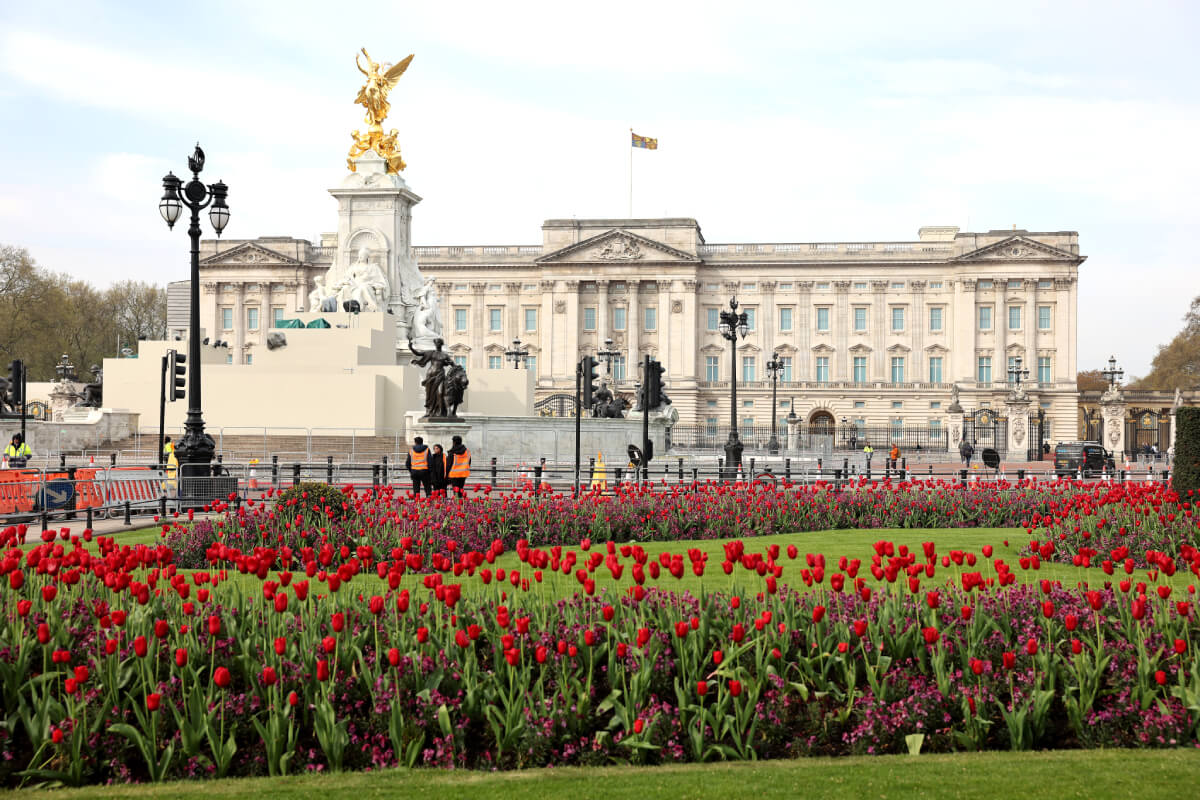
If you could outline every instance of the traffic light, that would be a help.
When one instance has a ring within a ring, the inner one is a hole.
[[[9,366],[9,374],[11,403],[14,407],[23,405],[25,401],[24,394],[24,387],[25,369],[21,360],[17,359],[11,362]]]
[[[169,384],[168,395],[168,400],[172,402],[185,398],[186,374],[186,356],[174,350],[168,350],[168,380]]]
[[[600,391],[598,368],[598,362],[595,357],[588,355],[583,358],[582,363],[583,380],[582,387],[583,394],[582,405],[583,410],[590,410],[594,404],[594,397]]]
[[[652,359],[649,364],[645,389],[646,399],[646,408],[655,409],[671,402],[665,394],[663,376],[666,370],[661,363]]]

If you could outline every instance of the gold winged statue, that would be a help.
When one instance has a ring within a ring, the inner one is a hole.
[[[348,165],[351,172],[356,170],[354,159],[368,150],[373,150],[388,163],[387,172],[396,173],[406,168],[396,144],[397,131],[393,128],[386,136],[381,125],[391,109],[387,97],[414,58],[411,54],[396,65],[375,63],[363,47],[361,54],[366,57],[367,69],[363,68],[360,58],[356,54],[356,66],[366,77],[366,83],[361,87],[355,100],[366,109],[365,121],[368,125],[366,133],[362,134],[356,129],[352,134],[353,144],[349,152]]]

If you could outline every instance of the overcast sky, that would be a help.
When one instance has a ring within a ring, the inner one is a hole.
[[[168,232],[156,209],[163,173],[181,174],[196,139],[208,153],[207,177],[230,185],[230,238],[282,235],[310,238],[336,228],[336,203],[325,190],[341,181],[350,130],[363,127],[354,54],[364,45],[378,62],[417,56],[390,98],[411,188],[424,199],[413,216],[414,244],[538,244],[542,219],[628,214],[629,129],[659,139],[660,150],[634,152],[634,216],[694,216],[709,243],[912,240],[921,225],[1078,231],[1085,261],[1080,276],[1080,368],[1097,367],[1114,352],[1130,374],[1145,374],[1156,347],[1173,337],[1200,283],[1195,264],[1200,156],[1200,4],[1187,2],[717,3],[354,2],[24,3],[3,0],[0,11],[0,243],[26,246],[42,265],[105,285],[125,277],[160,282],[187,277],[185,232]]]

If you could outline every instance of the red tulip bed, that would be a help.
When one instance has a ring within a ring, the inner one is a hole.
[[[1167,568],[1196,571],[1192,507],[1161,487],[1100,488],[1066,483],[920,487],[880,484],[851,489],[731,487],[632,489],[616,497],[565,497],[540,493],[426,501],[372,489],[228,509],[215,521],[163,520],[162,543],[150,547],[65,531],[38,538],[20,527],[0,531],[0,784],[57,780],[73,783],[372,769],[400,765],[480,769],[793,757],[799,755],[1036,748],[1197,746],[1200,721],[1200,637],[1194,588],[1167,579]],[[1012,565],[987,545],[971,551],[897,545],[887,531],[864,530],[862,551],[826,559],[818,541],[757,546],[753,537],[775,532],[904,527],[1007,526],[1038,541]],[[1032,577],[1040,560],[1079,557],[1078,538],[1124,573],[1118,584],[1068,585]],[[724,537],[719,564],[694,545],[650,557],[646,543]],[[672,582],[707,575],[725,591],[672,592]],[[579,590],[562,597],[549,591],[551,574],[577,580]],[[1099,549],[1119,541],[1136,563]]]

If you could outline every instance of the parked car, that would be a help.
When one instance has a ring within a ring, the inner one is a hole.
[[[1097,442],[1064,442],[1056,445],[1054,462],[1056,476],[1061,477],[1072,477],[1081,471],[1084,477],[1091,477],[1099,474],[1106,469],[1111,472],[1115,472],[1115,463],[1112,453]]]

